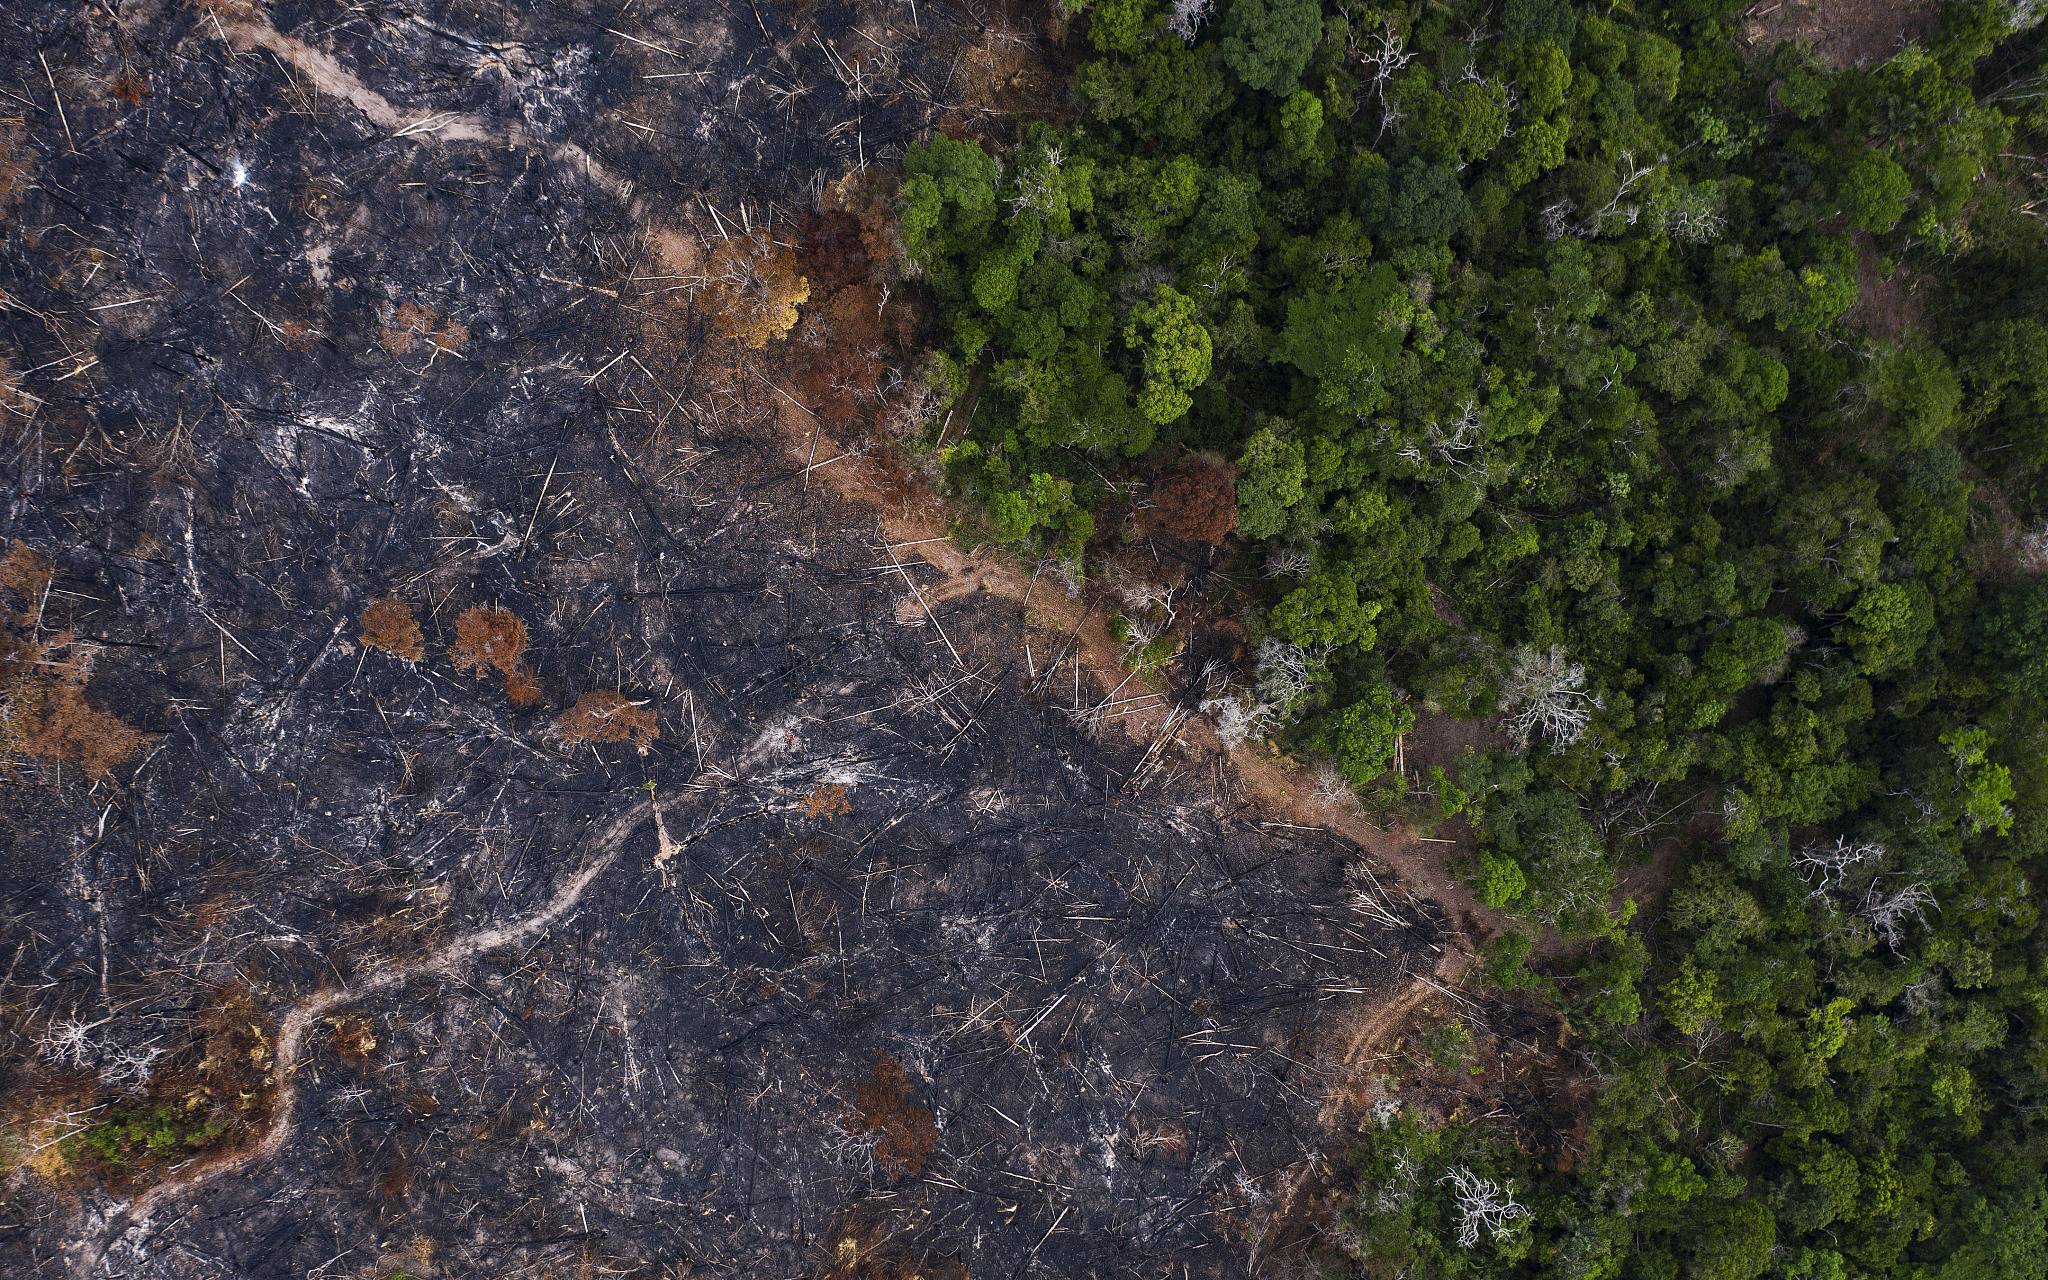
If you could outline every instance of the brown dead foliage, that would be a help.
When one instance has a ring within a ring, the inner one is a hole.
[[[843,784],[822,784],[806,795],[799,806],[808,817],[826,819],[847,815],[853,811],[847,796],[847,787]]]
[[[23,390],[21,376],[4,356],[0,356],[0,412],[14,412],[26,414],[32,410],[36,400]]]
[[[883,1172],[893,1180],[918,1174],[938,1141],[932,1114],[912,1101],[907,1072],[893,1054],[878,1054],[869,1080],[857,1087],[847,1120],[850,1131],[876,1135],[875,1159]]]
[[[32,624],[40,618],[43,599],[53,579],[54,569],[49,559],[16,538],[11,544],[5,557],[0,559],[0,585],[26,602],[27,620]]]
[[[818,1274],[819,1280],[969,1280],[969,1273],[957,1260],[934,1257],[894,1236],[885,1220],[870,1210],[851,1214],[847,1222],[824,1237],[823,1244],[828,1251],[826,1262]]]
[[[139,105],[152,89],[148,78],[135,68],[125,66],[107,82],[107,92],[115,99],[132,106]]]
[[[298,354],[312,350],[318,343],[320,336],[316,330],[296,320],[287,319],[276,326],[276,336],[285,350]]]
[[[828,429],[841,433],[852,426],[864,406],[878,398],[885,335],[882,322],[883,299],[879,290],[865,284],[843,288],[809,311],[804,328],[805,352],[790,362],[790,373],[798,399],[811,406]]]
[[[402,301],[394,308],[390,318],[379,332],[379,341],[386,351],[394,355],[408,355],[423,338],[432,353],[455,353],[469,340],[470,333],[467,327],[456,321],[445,319],[440,313],[412,301]]]
[[[1218,546],[1235,527],[1237,508],[1235,491],[1236,469],[1219,457],[1195,453],[1184,459],[1165,475],[1152,491],[1152,505],[1147,513],[1150,529],[1179,539]]]
[[[563,744],[572,747],[584,745],[630,741],[643,755],[659,737],[658,719],[652,709],[631,701],[616,691],[589,691],[579,695],[574,705],[557,716],[556,731]]]
[[[530,707],[539,701],[540,689],[534,676],[522,661],[529,640],[526,625],[512,611],[498,607],[472,606],[457,617],[455,642],[450,646],[450,658],[458,671],[481,676],[494,669],[501,675],[504,693],[516,707]]]
[[[8,689],[6,710],[0,713],[0,719],[9,722],[0,728],[0,750],[19,750],[30,757],[53,763],[68,762],[77,765],[89,780],[97,781],[135,753],[143,741],[143,734],[111,714],[93,708],[85,701],[82,665],[62,664],[62,677],[34,683],[24,690]]]
[[[117,717],[89,706],[84,695],[91,667],[89,653],[75,649],[69,632],[41,634],[44,602],[55,571],[47,558],[16,539],[0,562],[0,755],[24,757],[52,764],[73,763],[96,782],[139,749],[144,735]]]
[[[338,1018],[331,1024],[331,1042],[337,1054],[347,1061],[358,1064],[366,1063],[379,1045],[373,1026],[366,1018],[355,1015]]]
[[[503,679],[503,691],[514,707],[525,709],[537,705],[541,699],[542,693],[539,683],[530,669],[522,666],[506,674]]]
[[[831,209],[818,214],[810,221],[804,241],[804,263],[806,272],[818,292],[828,294],[869,278],[871,270],[860,219],[844,209]]]
[[[498,607],[472,606],[457,617],[456,639],[450,650],[450,657],[458,671],[481,675],[493,669],[507,676],[519,669],[528,641],[527,627],[512,611]]]
[[[411,605],[393,597],[378,597],[361,614],[359,640],[364,646],[390,654],[410,663],[416,663],[424,657],[424,638]]]
[[[793,252],[759,232],[726,238],[714,253],[710,265],[709,299],[721,332],[748,347],[760,349],[772,340],[786,336],[797,324],[800,306],[810,299],[810,285]]]
[[[825,428],[844,437],[853,434],[863,413],[880,400],[888,351],[913,345],[916,316],[902,298],[893,297],[877,282],[883,277],[875,265],[896,255],[887,199],[872,186],[851,175],[829,189],[828,200],[834,205],[810,220],[804,239],[801,265],[813,288],[810,304],[805,308],[796,335],[804,349],[788,359],[786,372],[798,401],[812,408]]]
[[[880,169],[850,171],[825,190],[833,212],[849,215],[855,220],[865,260],[862,264],[870,279],[882,276],[882,271],[871,269],[885,266],[899,256],[901,249],[896,218],[894,183],[882,178]],[[859,277],[848,277],[847,283]]]
[[[26,132],[19,122],[0,123],[0,215],[4,215],[34,183],[35,153],[28,144]]]

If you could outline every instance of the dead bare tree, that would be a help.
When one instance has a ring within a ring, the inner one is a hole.
[[[1712,184],[1696,184],[1685,188],[1679,195],[1666,217],[1666,229],[1673,238],[1690,243],[1708,243],[1718,240],[1725,229],[1725,217],[1720,206],[1719,194]]]
[[[1406,33],[1397,32],[1390,19],[1375,33],[1350,40],[1348,52],[1351,57],[1368,69],[1371,77],[1368,89],[1378,101],[1381,111],[1380,136],[1399,122],[1400,116],[1398,107],[1387,93],[1387,86],[1394,76],[1412,62],[1416,54],[1406,48]]]
[[[1457,1242],[1463,1248],[1475,1247],[1483,1231],[1497,1241],[1506,1237],[1517,1222],[1530,1218],[1532,1212],[1514,1199],[1512,1184],[1504,1185],[1478,1175],[1463,1165],[1450,1168],[1440,1182],[1452,1185],[1458,1219]]]
[[[1524,648],[1516,653],[1502,691],[1502,703],[1511,710],[1506,727],[1519,746],[1526,747],[1539,736],[1556,745],[1569,745],[1582,737],[1600,700],[1585,691],[1586,675],[1583,665],[1570,660],[1561,647],[1554,646],[1547,650]]]
[[[1584,235],[1597,236],[1606,230],[1611,220],[1618,219],[1622,226],[1634,226],[1641,214],[1640,204],[1630,202],[1641,182],[1663,166],[1663,156],[1651,164],[1641,165],[1636,162],[1633,152],[1625,150],[1620,153],[1622,170],[1616,191],[1607,203],[1590,215],[1584,224]]]
[[[1269,636],[1262,642],[1256,659],[1255,676],[1258,699],[1283,719],[1293,711],[1313,683],[1314,658],[1307,650],[1289,641]]]
[[[1213,0],[1173,0],[1167,19],[1167,30],[1185,43],[1192,43],[1211,12]]]
[[[1925,912],[1930,908],[1939,909],[1932,893],[1923,883],[1913,882],[1889,892],[1882,889],[1879,881],[1873,880],[1857,913],[1870,924],[1881,940],[1895,953],[1900,949],[1908,923],[1925,925]]]
[[[1468,397],[1455,417],[1445,424],[1432,420],[1425,427],[1425,435],[1432,453],[1454,472],[1479,484],[1484,485],[1490,469],[1483,418],[1475,398]]]
[[[1832,845],[1808,845],[1795,852],[1792,860],[1794,868],[1810,886],[1810,897],[1822,900],[1831,892],[1840,888],[1851,872],[1860,867],[1874,867],[1882,864],[1886,854],[1884,847],[1873,842],[1853,842],[1845,837],[1838,837]]]
[[[1266,578],[1305,578],[1313,568],[1312,558],[1307,551],[1297,546],[1287,545],[1276,547],[1268,553],[1263,573]]]

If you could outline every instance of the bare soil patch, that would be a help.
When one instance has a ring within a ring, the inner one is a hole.
[[[1837,68],[1865,65],[1885,60],[1910,43],[1931,33],[1939,22],[1941,5],[1937,0],[1762,0],[1744,12],[1741,29],[1744,42],[1754,48],[1785,41],[1809,43],[1824,63]]]

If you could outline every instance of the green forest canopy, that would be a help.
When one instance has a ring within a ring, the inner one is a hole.
[[[990,534],[1028,553],[1082,561],[1119,472],[1197,451],[1235,462],[1238,546],[1262,657],[1238,718],[1373,788],[1415,714],[1494,718],[1516,743],[1440,781],[1441,814],[1463,810],[1479,840],[1474,887],[1525,925],[1580,940],[1564,973],[1530,975],[1526,935],[1496,948],[1494,978],[1548,988],[1582,1029],[1603,1083],[1584,1157],[1566,1173],[1497,1132],[1383,1116],[1360,1153],[1361,1190],[1326,1261],[1336,1274],[1820,1280],[2048,1276],[2048,952],[2034,892],[2048,844],[2048,258],[2037,214],[2048,125],[2043,33],[2031,4],[1956,0],[1929,35],[1874,66],[1832,70],[1801,46],[1741,49],[1733,31],[1745,3],[1699,0],[1631,9],[1545,0],[1359,6],[1273,0],[1090,0],[1071,5],[1082,61],[1068,120],[1028,125],[1006,153],[938,136],[905,157],[901,232],[945,328],[936,376],[956,397],[977,384],[967,435],[942,452],[951,483],[987,511]],[[1688,794],[1705,798],[1676,885],[1652,922],[1615,909],[1615,867],[1645,855],[1649,814]]]

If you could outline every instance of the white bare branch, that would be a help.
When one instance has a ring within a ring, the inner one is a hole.
[[[1795,852],[1792,859],[1794,868],[1809,883],[1812,898],[1822,898],[1841,887],[1851,872],[1860,867],[1874,867],[1882,864],[1887,853],[1884,847],[1873,842],[1854,842],[1839,836],[1832,845],[1809,845]]]
[[[1453,1166],[1440,1181],[1454,1186],[1455,1207],[1458,1217],[1457,1243],[1467,1249],[1477,1244],[1483,1231],[1497,1241],[1506,1237],[1517,1222],[1530,1218],[1531,1211],[1514,1200],[1512,1184],[1504,1185],[1479,1176],[1465,1166]]]
[[[1900,949],[1908,923],[1925,925],[1925,911],[1939,908],[1932,893],[1924,884],[1916,882],[1907,884],[1894,891],[1886,892],[1875,879],[1866,891],[1864,901],[1857,913],[1871,925],[1879,937],[1894,953]]]
[[[1555,745],[1568,745],[1580,739],[1601,702],[1585,691],[1586,675],[1583,665],[1570,661],[1562,648],[1554,646],[1547,650],[1521,649],[1516,654],[1502,689],[1502,703],[1509,711],[1507,728],[1519,746],[1526,747],[1540,736]]]
[[[1192,43],[1211,12],[1213,0],[1172,0],[1167,22],[1167,30],[1185,43]]]

